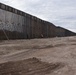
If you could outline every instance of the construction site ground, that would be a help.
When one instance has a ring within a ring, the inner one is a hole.
[[[76,36],[72,37],[63,37],[47,38],[36,39],[32,39],[24,40],[26,39],[18,40],[1,40],[0,43],[0,75],[76,75]]]

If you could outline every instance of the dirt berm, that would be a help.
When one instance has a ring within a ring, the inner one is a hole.
[[[57,70],[65,66],[61,63],[49,63],[43,62],[38,59],[34,57],[32,58],[31,58],[24,60],[16,61],[12,62],[8,62],[0,64],[0,75],[43,75],[51,73],[57,69]]]

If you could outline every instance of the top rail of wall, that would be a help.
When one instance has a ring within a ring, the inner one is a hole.
[[[42,22],[48,22],[37,17],[24,12],[20,10],[14,8],[10,6],[6,5],[2,3],[0,3],[0,9],[14,13],[18,15],[25,16],[27,16],[35,20]],[[54,27],[55,25],[51,23]],[[49,23],[50,23],[50,22],[49,21]]]
[[[16,9],[7,5],[0,3],[0,9],[1,9],[14,13],[19,15],[26,16],[27,13],[24,12]]]

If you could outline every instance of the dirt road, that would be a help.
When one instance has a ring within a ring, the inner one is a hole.
[[[56,38],[38,39],[24,40],[14,40],[4,41],[0,41],[0,75],[76,75],[76,59],[75,61],[76,57],[76,37],[64,37],[60,38],[56,37]]]

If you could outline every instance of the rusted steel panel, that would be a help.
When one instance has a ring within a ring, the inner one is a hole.
[[[0,28],[2,36],[1,34],[0,37],[1,38],[6,39],[6,36],[4,34],[3,29],[4,31],[6,27],[5,22],[5,11],[0,9]]]
[[[58,38],[59,37],[61,37],[65,36],[65,30],[63,28],[59,27],[58,26],[56,31],[57,33]]]
[[[35,23],[36,27],[36,31],[37,29],[36,34],[36,38],[39,38],[40,36],[40,28],[39,30],[40,27],[38,22],[38,18],[36,18],[35,21],[36,25]]]
[[[30,25],[31,27],[30,21],[30,17],[27,13],[26,15],[26,24],[27,30],[26,28],[27,32],[27,38],[31,39],[29,38],[31,37],[30,34],[31,36],[30,27],[31,29]]]
[[[42,28],[40,19],[37,18],[37,24],[38,34],[38,38],[40,38],[42,33],[41,30],[42,30],[41,26]]]
[[[0,10],[0,29],[4,29],[5,27],[5,11],[1,9]]]
[[[31,18],[31,35],[32,33],[31,37],[34,38],[34,20],[32,15]]]
[[[38,20],[39,24],[38,22],[39,26],[39,38],[42,38],[43,37],[42,30],[42,25],[43,27],[41,20],[40,19]]]
[[[34,37],[37,38],[37,21],[35,17],[34,18]]]
[[[28,18],[29,18],[29,35],[30,37],[28,38],[32,38],[32,16],[30,14]]]
[[[32,31],[31,35],[32,33],[32,38],[36,38],[37,36],[37,28],[38,24],[37,26],[37,21],[35,17],[33,16],[30,18],[32,19],[31,24],[31,33]]]
[[[5,15],[5,30],[10,31],[12,31],[13,28],[12,27],[11,21],[12,17],[12,13],[7,11],[4,12],[6,12]],[[13,35],[8,32],[5,32],[9,39],[13,38],[12,37],[11,35]],[[8,15],[9,15],[9,16],[8,17]]]
[[[56,35],[56,28],[51,22],[50,24],[50,37],[55,37]]]
[[[45,24],[45,20],[44,22],[44,37],[47,38],[47,25]]]
[[[45,29],[45,25],[44,21],[40,21],[42,22],[42,34],[43,38],[45,38],[46,30]]]
[[[5,26],[6,30],[13,31],[12,22],[13,15],[12,17],[13,14],[10,12],[6,11],[5,16]],[[8,15],[9,15],[9,16],[8,17]]]
[[[23,18],[23,30],[24,38],[27,38],[27,32],[26,28],[27,30],[26,23],[26,13],[25,16]]]

